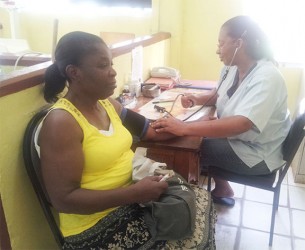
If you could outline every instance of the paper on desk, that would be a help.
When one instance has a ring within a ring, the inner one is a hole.
[[[209,115],[209,114],[211,111],[211,107],[204,107],[201,109],[201,106],[195,106],[195,107],[187,109],[184,113],[177,116],[176,117],[177,119],[184,120],[191,115],[191,117],[186,120],[187,121],[194,121],[199,119],[204,116]],[[200,109],[197,113],[193,115],[192,114],[198,110]]]
[[[183,120],[185,119],[198,110],[202,106],[195,106],[191,108],[183,108],[181,104],[181,99],[180,101],[181,96],[178,96],[181,92],[174,90],[169,90],[171,91],[166,91],[164,92],[158,97],[152,100],[143,106],[139,109],[139,113],[149,119],[154,120],[158,119],[163,117],[167,113],[161,113],[157,111],[154,107],[156,105],[165,108],[165,110],[171,113],[171,115],[172,115],[178,119]],[[187,121],[191,121],[196,120],[200,118],[205,115],[208,115],[210,111],[210,107],[204,107],[197,113],[188,119]],[[174,100],[177,98],[178,99],[174,102],[161,102],[163,101],[170,100]],[[152,102],[157,102],[155,101],[160,101],[160,103],[155,104]]]

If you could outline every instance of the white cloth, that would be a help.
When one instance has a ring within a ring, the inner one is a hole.
[[[145,177],[146,176],[153,176],[155,171],[164,169],[168,166],[164,163],[156,162],[146,157],[147,149],[148,148],[138,147],[135,152],[132,164],[133,164],[133,168],[132,177],[133,181],[138,181]]]
[[[257,65],[245,78],[230,99],[227,95],[227,91],[233,83],[237,68],[235,66],[231,68],[227,77],[218,91],[219,96],[217,102],[217,117],[225,117],[238,115],[246,117],[254,123],[254,127],[250,130],[239,135],[233,136],[229,138],[229,142],[236,154],[251,168],[255,165],[264,160],[271,171],[280,166],[283,162],[283,158],[281,150],[281,145],[288,133],[291,123],[287,106],[287,89],[283,77],[277,68],[270,61],[260,60]]]

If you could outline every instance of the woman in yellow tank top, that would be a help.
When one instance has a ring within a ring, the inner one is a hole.
[[[173,135],[167,134],[157,134],[149,125],[147,119],[129,110],[123,108],[120,103],[111,98],[116,87],[116,73],[112,66],[112,58],[110,50],[100,37],[83,32],[71,32],[62,37],[59,41],[55,53],[55,62],[46,70],[45,77],[44,97],[47,101],[55,104],[44,120],[38,137],[43,177],[45,185],[53,206],[60,214],[60,227],[65,239],[65,249],[139,249],[159,249],[165,246],[166,241],[154,241],[148,231],[138,204],[158,199],[168,186],[166,182],[159,182],[161,177],[153,176],[147,177],[136,183],[132,184],[132,165],[133,153],[131,149],[132,135],[144,139],[156,140],[165,139]],[[67,90],[64,97],[59,97],[64,91],[67,86]]]

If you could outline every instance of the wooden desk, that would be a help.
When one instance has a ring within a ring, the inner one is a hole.
[[[199,173],[200,146],[202,139],[201,137],[186,136],[184,137],[179,137],[164,141],[154,142],[138,142],[133,145],[134,148],[139,147],[143,147],[147,148],[147,157],[159,162],[163,162],[167,164],[168,168],[172,169],[183,176],[188,182],[196,184],[198,183],[200,171]]]
[[[200,172],[200,167],[199,163],[200,157],[200,146],[202,141],[202,137],[190,136],[186,136],[182,137],[179,137],[164,141],[152,142],[139,142],[134,144],[133,148],[139,147],[143,147],[147,148],[147,157],[159,162],[163,162],[167,164],[168,168],[172,169],[183,176],[188,182],[196,184],[198,183]],[[136,112],[142,106],[153,99],[151,98],[139,97],[137,105],[134,109]],[[211,109],[211,112],[214,112],[214,109]]]

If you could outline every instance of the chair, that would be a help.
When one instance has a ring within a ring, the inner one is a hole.
[[[211,191],[211,177],[217,177],[229,181],[262,189],[274,192],[273,193],[273,205],[272,210],[270,231],[269,240],[269,246],[272,246],[274,229],[276,211],[278,210],[279,200],[281,184],[287,172],[298,149],[304,137],[305,133],[304,127],[305,125],[305,115],[304,110],[297,112],[297,115],[283,144],[282,150],[285,163],[272,173],[267,175],[249,176],[241,175],[231,172],[212,166],[208,167],[208,191]]]
[[[46,106],[33,116],[28,124],[24,135],[23,142],[23,156],[26,170],[36,194],[42,208],[51,230],[58,245],[61,250],[64,243],[64,238],[61,232],[57,223],[54,215],[52,212],[52,205],[45,189],[41,173],[40,164],[40,160],[35,148],[34,139],[35,133],[40,122],[45,116],[49,110],[49,106]]]

